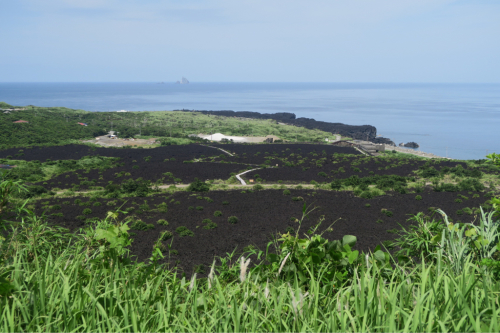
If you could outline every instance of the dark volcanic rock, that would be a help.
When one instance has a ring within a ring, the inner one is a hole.
[[[371,141],[375,139],[377,131],[375,127],[370,125],[348,125],[340,123],[334,123],[319,121],[309,118],[296,118],[296,114],[283,112],[284,113],[264,114],[258,112],[244,111],[238,111],[238,112],[226,110],[222,111],[216,111],[194,110],[192,111],[207,114],[231,117],[238,117],[258,119],[271,119],[288,124],[304,127],[310,129],[317,129],[328,132],[354,138],[354,139],[367,140]]]
[[[419,148],[419,145],[417,143],[413,142],[409,142],[405,144],[404,143],[404,147],[413,148]]]
[[[396,144],[391,140],[387,138],[380,137],[370,140],[371,142],[379,144],[384,144],[394,146],[396,146]]]

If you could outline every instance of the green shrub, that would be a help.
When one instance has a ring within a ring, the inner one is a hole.
[[[217,224],[212,221],[213,220],[207,219],[205,219],[201,222],[205,224],[204,229],[213,229],[217,228]]]
[[[295,233],[295,229],[293,227],[289,226],[285,229],[285,233],[287,233],[291,234]]]
[[[328,175],[324,172],[320,172],[319,171],[318,176],[325,177],[325,179]]]
[[[422,196],[420,195],[418,195],[414,198],[417,200],[422,200]]]
[[[168,221],[164,219],[159,219],[157,222],[157,224],[161,225],[165,225],[165,226],[169,225]]]
[[[78,204],[77,205],[81,203],[83,201],[80,199],[75,199],[74,202],[74,204]]]
[[[165,241],[173,237],[173,233],[167,230],[160,233],[159,241]]]
[[[462,200],[458,198],[453,201],[456,203],[462,203]]]
[[[62,203],[62,204],[67,205],[71,204],[70,203],[70,201],[65,201],[63,202]]]
[[[379,219],[375,222],[379,224],[384,222],[383,221],[382,219],[381,219]]]
[[[197,205],[196,210],[202,211],[204,209],[203,206],[198,206]]]
[[[221,211],[215,211],[214,214],[215,217],[222,216],[223,215]]]
[[[139,166],[137,165],[132,166],[133,169],[139,169]]]
[[[195,234],[186,227],[184,226],[180,226],[176,228],[176,232],[178,233],[180,237],[190,236],[193,237],[194,235]]]
[[[468,207],[464,207],[466,208],[463,208],[463,212],[468,215],[472,215],[473,213],[472,209]]]
[[[97,207],[102,205],[103,204],[99,202],[95,202],[94,201],[93,206],[96,206]]]
[[[292,201],[303,201],[304,199],[303,198],[299,196],[300,197],[292,197]]]
[[[460,209],[456,211],[456,215],[462,215],[463,214],[463,210]]]
[[[210,185],[202,181],[197,178],[195,178],[194,182],[189,185],[187,189],[188,191],[197,192],[204,192],[209,191],[210,187]]]
[[[116,206],[117,202],[113,200],[109,201],[105,204],[108,206]]]
[[[138,230],[146,230],[153,229],[156,227],[152,224],[147,224],[141,220],[139,219],[138,219],[134,221],[133,222],[130,227],[131,229]]]
[[[291,194],[290,190],[287,189],[283,191],[283,195],[290,195]]]
[[[92,213],[92,210],[89,208],[85,208],[82,212],[83,215],[88,215]]]
[[[365,203],[365,207],[369,208],[370,206],[371,208],[371,204],[367,203],[366,205]]]
[[[56,204],[57,205],[54,205],[50,208],[53,210],[60,210],[61,208],[61,206]]]
[[[52,215],[50,216],[59,217],[63,217],[63,213],[61,212],[57,213],[50,214]]]
[[[156,206],[156,211],[160,213],[167,213],[168,211],[167,203],[166,202],[162,202],[164,203],[161,203],[157,205]]]
[[[232,224],[234,224],[238,223],[239,219],[235,216],[231,216],[228,218],[228,222]]]
[[[189,205],[188,210],[194,210],[195,209],[194,206],[190,206]]]
[[[392,215],[394,214],[390,211],[386,209],[382,209],[381,212],[387,216],[390,217],[394,216]]]
[[[253,186],[253,190],[258,191],[263,189],[263,186],[259,184],[257,184]]]
[[[227,201],[223,201],[222,204],[225,205],[229,205],[229,202]]]
[[[334,190],[338,190],[342,188],[342,181],[338,179],[335,179],[337,180],[332,181],[330,185],[330,187]]]

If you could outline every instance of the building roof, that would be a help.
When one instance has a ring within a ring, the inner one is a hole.
[[[17,120],[19,121],[15,121],[12,123],[30,123],[28,121],[22,120]]]

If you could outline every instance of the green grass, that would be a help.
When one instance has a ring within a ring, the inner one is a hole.
[[[440,266],[426,261],[412,267],[390,270],[378,266],[374,255],[361,258],[365,263],[354,268],[351,280],[346,284],[327,288],[320,282],[327,269],[311,272],[307,291],[294,281],[275,278],[263,281],[255,268],[243,274],[237,265],[233,270],[221,266],[216,268],[212,279],[179,279],[173,271],[153,264],[130,264],[114,251],[101,251],[82,237],[64,236],[61,231],[35,221],[31,227],[19,225],[17,237],[5,241],[10,250],[2,254],[3,263],[0,272],[14,288],[9,293],[9,297],[0,297],[0,330],[7,332],[22,331],[182,331],[186,332],[259,331],[285,332],[296,331],[332,332],[337,331],[376,331],[380,332],[413,331],[500,331],[498,296],[500,284],[478,266],[469,261],[464,263],[461,273],[457,274],[447,265]]]

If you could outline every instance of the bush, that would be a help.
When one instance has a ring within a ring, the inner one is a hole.
[[[61,208],[61,206],[56,204],[57,205],[54,205],[50,208],[53,210],[60,210]]]
[[[335,179],[337,180],[332,181],[330,185],[330,187],[334,190],[338,190],[342,188],[342,181],[338,179]]]
[[[204,209],[203,206],[198,206],[197,205],[196,210],[202,211]]]
[[[160,233],[159,241],[165,241],[173,237],[173,233],[167,230]]]
[[[195,234],[186,227],[184,226],[180,226],[176,228],[176,232],[178,233],[180,237],[190,236],[193,237],[194,235]]]
[[[303,198],[299,196],[300,197],[292,197],[292,200],[295,201],[303,201],[304,199]]]
[[[227,201],[223,201],[222,204],[225,205],[229,205],[229,202]]]
[[[369,208],[370,206],[371,208],[371,204],[367,203],[366,205],[365,203],[365,207]]]
[[[88,215],[92,213],[92,210],[89,208],[85,208],[82,212],[83,215]]]
[[[290,190],[287,189],[283,191],[283,195],[290,195],[291,194]]]
[[[320,172],[319,171],[318,176],[325,177],[325,179],[328,175],[324,172]]]
[[[212,221],[213,220],[207,219],[205,219],[201,222],[205,224],[204,229],[213,229],[217,228],[217,224]]]
[[[214,214],[215,217],[222,216],[223,215],[221,211],[215,211]]]
[[[133,221],[133,222],[130,227],[135,230],[146,230],[153,229],[156,227],[152,224],[147,224],[141,220],[140,219]]]
[[[197,178],[195,178],[194,182],[189,185],[187,189],[188,191],[197,192],[204,192],[209,191],[210,187],[210,185],[202,181]]]
[[[392,215],[394,214],[390,211],[386,209],[382,209],[381,212],[387,216],[390,217],[394,216]]]
[[[93,206],[97,206],[96,207],[103,205],[99,202],[94,202]]]
[[[231,216],[228,218],[228,222],[232,224],[234,224],[238,223],[239,219],[235,216]]]
[[[422,200],[422,196],[420,195],[418,195],[414,198],[417,200]]]
[[[258,190],[262,190],[263,188],[263,186],[259,184],[257,184],[253,186],[253,190],[258,191]]]
[[[161,225],[165,225],[165,226],[169,225],[168,221],[164,219],[159,219],[157,222],[157,224]]]
[[[189,205],[188,210],[194,210],[195,209],[194,206],[190,206]]]

